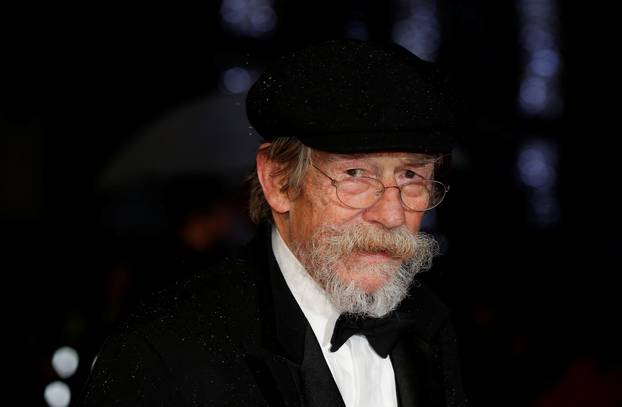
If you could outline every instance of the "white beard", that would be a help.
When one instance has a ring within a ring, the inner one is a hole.
[[[380,317],[394,310],[408,294],[410,286],[416,274],[431,267],[433,257],[438,253],[438,245],[432,236],[422,233],[412,233],[404,226],[391,231],[385,231],[374,227],[361,224],[340,227],[326,226],[316,232],[307,247],[296,247],[296,254],[315,281],[324,289],[330,300],[340,313],[347,313]],[[378,276],[387,282],[372,292],[367,292],[357,285],[356,279],[343,280],[348,257],[355,251],[368,252],[383,252],[396,259],[401,259],[401,262],[393,260],[382,263],[360,264],[350,268],[348,272],[357,276]]]

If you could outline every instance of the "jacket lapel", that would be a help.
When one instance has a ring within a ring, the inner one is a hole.
[[[395,375],[398,403],[400,407],[419,407],[423,405],[419,401],[419,393],[421,386],[417,373],[417,364],[414,356],[406,340],[402,339],[396,345],[391,353],[391,360]]]
[[[318,342],[310,326],[308,325],[305,338],[305,350],[304,357],[301,368],[306,407],[345,407],[342,397],[330,371]]]
[[[255,238],[249,246],[249,264],[251,269],[248,276],[254,280],[255,306],[258,311],[257,320],[252,324],[254,328],[247,332],[245,345],[247,354],[246,360],[263,395],[271,406],[304,406],[300,368],[304,347],[305,320],[294,299],[286,296],[289,291],[281,274],[272,252],[270,242],[270,225],[262,225]]]
[[[448,310],[431,292],[428,288],[420,283],[416,282],[412,297],[407,298],[400,306],[397,312],[401,318],[410,319],[414,321],[413,327],[404,333],[391,353],[391,359],[394,370],[399,403],[401,407],[440,406],[447,405],[444,390],[442,351],[438,338],[441,327],[447,323],[448,317]]]
[[[303,395],[300,371],[300,365],[284,357],[264,348],[247,349],[246,362],[254,376],[259,389],[270,406],[304,406]]]
[[[261,339],[253,345],[247,344],[247,363],[253,372],[260,388],[270,405],[298,406],[303,407],[344,406],[342,399],[311,328],[286,284],[272,251],[270,243],[270,225],[264,225],[251,245],[251,264],[256,264],[255,277],[256,294],[260,321],[257,332],[253,336]]]

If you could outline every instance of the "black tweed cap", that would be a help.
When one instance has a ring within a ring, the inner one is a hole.
[[[381,44],[352,40],[334,40],[294,52],[279,59],[262,74],[248,92],[246,103],[248,119],[259,135],[268,141],[278,137],[296,137],[309,147],[337,153],[356,153],[378,151],[403,151],[433,154],[450,152],[454,141],[452,134],[455,130],[456,104],[446,78],[434,64],[424,61],[397,44]]]

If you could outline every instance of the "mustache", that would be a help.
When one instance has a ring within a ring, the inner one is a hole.
[[[411,258],[417,253],[418,233],[413,233],[404,225],[391,230],[382,229],[370,225],[358,224],[352,225],[343,225],[339,226],[327,225],[319,231],[319,235],[324,237],[324,242],[329,245],[335,255],[339,257],[343,257],[348,255],[355,251],[360,251],[374,253],[382,253],[394,258],[404,260]],[[321,239],[313,239],[317,242]]]

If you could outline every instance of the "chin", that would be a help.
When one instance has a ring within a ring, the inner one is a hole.
[[[388,281],[389,280],[385,277],[381,278],[364,278],[354,282],[358,288],[367,294],[372,294],[378,290],[385,286]]]
[[[348,266],[345,272],[340,273],[342,282],[346,285],[354,283],[358,289],[368,294],[372,294],[387,285],[399,270],[400,262],[389,261],[391,262],[373,263],[364,263]]]

